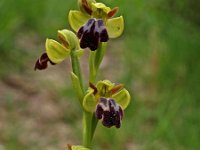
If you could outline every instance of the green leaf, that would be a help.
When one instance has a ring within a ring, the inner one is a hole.
[[[74,87],[77,97],[78,95],[79,100],[81,103],[82,105],[82,100],[84,96],[83,92],[80,85],[80,81],[78,77],[72,72],[71,73],[71,77],[72,83]]]
[[[84,109],[88,112],[94,112],[96,107],[97,102],[95,97],[93,93],[93,90],[91,89],[89,89],[83,100],[83,105]]]
[[[124,28],[124,20],[122,16],[121,16],[119,17],[118,17],[110,19],[107,20],[107,28],[108,34],[110,38],[116,38],[120,36],[123,32]]]
[[[126,109],[127,105],[128,106],[130,102],[130,96],[129,92],[125,89],[123,89],[117,93],[116,94],[112,96],[115,101],[121,106],[123,110]]]
[[[61,44],[56,41],[51,39],[47,39],[46,42],[45,47],[46,45],[46,51],[49,58],[53,63],[59,63],[68,57],[70,53],[70,50],[65,47]]]
[[[76,32],[80,29],[80,27],[84,25],[90,18],[90,16],[81,12],[82,11],[71,10],[69,13],[68,17],[69,21],[69,23],[72,29]]]

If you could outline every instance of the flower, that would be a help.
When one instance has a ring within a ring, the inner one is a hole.
[[[96,85],[96,86],[90,83],[90,87],[87,92],[88,93],[84,96],[83,103],[83,108],[88,112],[95,112],[95,115],[97,119],[102,120],[102,124],[106,127],[111,128],[109,127],[115,126],[116,128],[120,128],[122,119],[123,119],[123,110],[126,109],[130,102],[130,95],[128,91],[124,88],[122,84],[116,85],[108,80],[102,80],[104,81],[99,81]]]
[[[68,57],[73,49],[79,57],[80,55],[81,57],[82,51],[80,48],[78,40],[75,34],[72,32],[68,30],[61,30],[59,31],[58,32],[58,37],[60,41],[61,42],[58,42],[52,39],[47,39],[45,44],[46,52],[42,54],[40,58],[36,61],[34,70],[42,70],[47,68],[48,66],[48,62],[49,62],[53,65],[54,65],[61,62]]]
[[[91,50],[95,50],[98,48],[99,42],[107,42],[109,38],[115,38],[119,37],[122,33],[124,29],[124,21],[122,16],[114,18],[112,17],[117,13],[118,9],[117,7],[116,7],[112,9],[104,4],[102,3],[96,3],[95,1],[91,0],[79,0],[80,10],[80,11],[75,10],[71,10],[69,13],[68,17],[70,25],[74,31],[78,32],[78,37],[80,38],[81,48],[89,47]],[[85,38],[88,37],[88,39]]]

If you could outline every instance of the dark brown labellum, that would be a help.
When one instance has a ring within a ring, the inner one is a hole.
[[[89,48],[93,51],[95,51],[98,47],[100,42],[107,42],[109,38],[108,35],[106,28],[104,24],[103,20],[99,19],[97,20],[93,18],[91,19],[89,19],[87,23],[80,28],[77,34],[77,35],[80,40],[80,47],[83,48]]]
[[[117,127],[115,128],[120,128],[121,124],[121,121],[123,117],[123,111],[121,107],[112,99],[100,98],[100,100],[98,104],[97,103],[96,111],[96,115],[97,119],[101,119],[102,120],[102,124],[107,127],[109,128],[113,126]]]

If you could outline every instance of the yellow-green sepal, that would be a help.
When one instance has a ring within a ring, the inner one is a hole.
[[[69,30],[65,29],[61,30],[58,30],[58,37],[65,47],[66,47],[72,50],[79,49],[80,45],[79,47],[79,41],[76,35],[76,34]]]
[[[90,18],[90,16],[80,11],[73,10],[72,9],[69,13],[68,17],[69,23],[72,29],[76,32],[80,29],[80,27],[84,25]]]
[[[71,78],[73,86],[75,90],[76,94],[78,97],[81,104],[82,104],[82,100],[84,96],[81,86],[79,78],[72,72],[71,73]]]
[[[129,92],[125,89],[122,89],[122,90],[112,96],[113,99],[121,106],[123,110],[126,109],[127,105],[128,106],[130,102],[130,96]]]
[[[89,89],[87,92],[87,93],[84,98],[83,101],[83,108],[86,110],[84,111],[90,112],[94,112],[96,107],[97,101],[93,93],[94,92],[93,89]]]
[[[70,53],[70,49],[68,49],[58,42],[52,39],[46,39],[45,48],[46,46],[46,52],[50,60],[54,63],[59,63],[68,57]]]
[[[107,24],[106,24],[109,37],[110,38],[116,38],[118,37],[123,33],[124,29],[124,20],[122,16],[118,17],[110,19],[107,20]]]

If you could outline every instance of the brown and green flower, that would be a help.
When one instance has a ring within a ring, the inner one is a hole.
[[[117,13],[118,9],[117,7],[116,7],[112,9],[104,4],[102,3],[96,3],[95,1],[91,0],[79,0],[80,11],[74,10],[70,10],[68,18],[69,18],[69,22],[71,26],[74,31],[78,32],[78,36],[80,40],[80,44],[81,48],[85,48],[88,47],[92,50],[96,50],[97,49],[100,42],[107,42],[109,38],[116,38],[120,36],[123,32],[124,28],[124,20],[122,16],[113,18],[113,16]]]
[[[121,126],[121,122],[123,117],[123,110],[129,105],[130,101],[130,95],[128,91],[121,84],[117,85],[116,85],[108,80],[103,80],[105,81],[100,81],[95,85],[94,85],[90,83],[90,88],[89,88],[87,93],[84,98],[83,102],[83,106],[86,111],[89,112],[95,112],[97,119],[102,120],[102,124],[107,127],[111,127],[114,126],[118,128]]]

